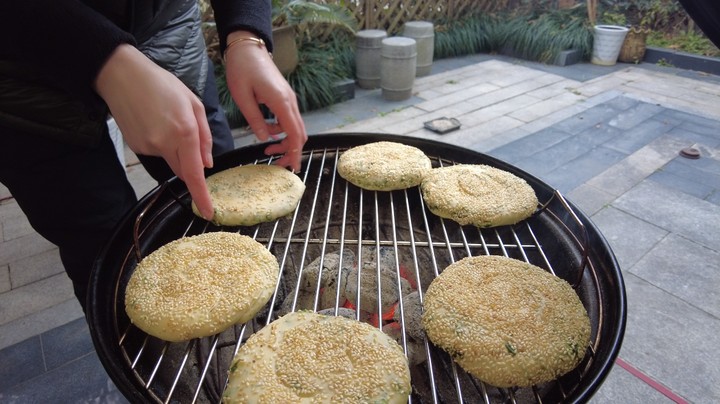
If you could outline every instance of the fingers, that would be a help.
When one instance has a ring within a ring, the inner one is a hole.
[[[207,220],[211,220],[214,215],[214,211],[204,174],[204,167],[211,168],[213,164],[212,153],[212,138],[204,109],[200,101],[193,103],[193,112],[195,115],[197,124],[197,134],[192,134],[182,137],[178,151],[178,158],[181,163],[180,171],[182,172],[182,179],[186,184],[193,200],[202,216]]]
[[[194,112],[195,112],[198,124],[199,136],[200,155],[202,159],[203,166],[207,168],[212,168],[214,164],[212,153],[213,142],[212,135],[203,106],[198,103],[201,109],[195,108]]]
[[[266,152],[281,153],[285,155],[276,163],[281,165],[288,166],[295,171],[300,171],[301,165],[302,149],[307,140],[307,136],[303,120],[300,114],[294,99],[290,107],[277,109],[276,115],[278,118],[278,122],[287,135],[285,139],[278,144],[269,146]]]
[[[262,141],[266,141],[270,138],[271,132],[259,107],[254,98],[248,97],[243,97],[235,101],[239,108],[257,138]]]

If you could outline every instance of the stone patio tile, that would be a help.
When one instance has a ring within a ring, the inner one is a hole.
[[[466,145],[475,144],[512,129],[522,126],[522,122],[506,116],[501,116],[492,120],[475,126],[462,128],[461,130],[455,131],[442,135],[442,141],[459,145]]]
[[[79,318],[60,327],[45,332],[40,335],[42,342],[46,366],[48,370],[52,370],[76,359],[91,353],[94,351],[94,347],[87,323],[85,318]]]
[[[578,138],[592,145],[598,146],[613,141],[614,139],[626,136],[626,132],[611,125],[605,122],[602,122],[584,130],[576,135]]]
[[[538,149],[534,153],[527,156],[514,162],[528,171],[537,175],[541,175],[549,173],[563,166],[585,154],[590,152],[594,147],[576,136],[570,136],[544,148]]]
[[[64,274],[64,268],[60,259],[59,250],[56,248],[8,264],[10,268],[10,277],[13,289],[18,288],[49,277],[59,274]]]
[[[9,215],[0,221],[0,226],[2,229],[2,236],[0,240],[7,241],[31,234],[35,232],[24,213],[18,208],[13,210],[17,213],[13,216]]]
[[[496,75],[489,80],[491,83],[500,87],[510,88],[519,85],[529,85],[524,92],[530,91],[534,88],[538,88],[532,82],[538,81],[537,86],[544,86],[548,83],[541,80],[535,80],[539,77],[547,74],[544,72],[519,65],[506,65],[505,69],[498,69]]]
[[[527,137],[531,132],[527,129],[527,125],[522,125],[522,126],[511,129],[487,139],[483,139],[478,142],[466,145],[470,149],[486,154],[495,149],[503,146],[515,141]]]
[[[617,164],[609,168],[595,177],[588,180],[588,184],[616,196],[622,195],[675,157],[678,149],[682,145],[682,141],[670,136],[661,136],[632,154]]]
[[[520,109],[527,108],[534,108],[537,104],[541,102],[541,99],[529,95],[523,94],[478,110],[474,110],[467,115],[476,115],[481,116],[487,114],[491,116],[499,116],[509,114]]]
[[[603,383],[589,401],[590,404],[615,404],[619,403],[630,404],[641,404],[652,403],[665,404],[675,403],[670,399],[650,386],[646,383],[618,365],[615,365]]]
[[[612,202],[616,197],[602,190],[587,184],[581,184],[581,185],[573,189],[566,195],[568,199],[580,208],[587,216],[591,216],[599,211]]]
[[[720,215],[720,210],[718,206],[647,180],[641,183],[613,202],[613,206],[646,221],[720,252],[720,228],[717,224],[717,219]]]
[[[422,102],[415,105],[419,108],[426,111],[433,111],[453,104],[462,103],[467,99],[477,97],[498,90],[498,87],[485,83],[470,87],[464,87],[464,83],[459,83],[457,84],[452,84],[453,90],[445,95]]]
[[[4,222],[5,220],[12,219],[18,216],[24,216],[24,214],[18,205],[15,199],[10,197],[10,199],[0,200],[0,222]]]
[[[554,75],[548,75],[556,81],[544,87],[529,92],[526,94],[541,99],[547,99],[568,92],[573,92],[580,83],[574,80],[564,79],[563,77]]]
[[[631,273],[625,272],[624,277],[628,299],[628,311],[627,326],[621,354],[624,360],[653,379],[660,381],[674,392],[690,402],[709,403],[720,401],[720,385],[715,381],[720,380],[720,350],[714,349],[720,342],[720,319],[705,312]]]
[[[607,91],[622,90],[622,88],[627,82],[627,80],[621,77],[615,76],[602,76],[601,78],[597,78],[586,82],[579,86],[578,85],[577,91],[584,96],[589,97],[597,95]]]
[[[613,107],[608,103],[603,103],[587,109],[570,118],[555,125],[556,129],[577,133],[581,132],[595,126],[595,125],[609,121],[618,114],[619,110]]]
[[[10,404],[39,403],[87,403],[124,404],[129,402],[117,389],[108,376],[94,352],[66,364],[0,393],[0,401]]]
[[[699,144],[710,147],[715,148],[720,147],[720,137],[716,137],[702,133],[693,132],[686,129],[684,123],[682,126],[673,128],[668,131],[668,134],[684,140],[686,141],[686,147],[690,147]]]
[[[2,184],[0,184],[0,201],[1,201],[7,198],[10,198],[11,196],[9,189]]]
[[[70,279],[63,273],[14,289],[0,295],[0,325],[5,324],[17,319],[24,317],[41,310],[52,307],[71,298],[74,298]]]
[[[0,240],[0,263],[10,263],[41,253],[57,248],[53,244],[46,240],[37,233],[31,233],[24,236],[19,237],[6,241]]]
[[[568,92],[554,96],[554,97],[544,100],[533,105],[532,108],[521,109],[509,115],[524,122],[530,122],[555,112],[569,107],[578,103],[582,103],[585,99],[585,96],[581,96],[569,91]]]
[[[39,336],[35,336],[27,339],[9,348],[0,350],[0,378],[0,402],[6,402],[5,392],[12,387],[27,380],[32,379],[42,374],[45,370],[45,366],[42,352],[42,345]]]
[[[661,136],[665,135],[672,127],[671,125],[658,119],[657,116],[662,116],[662,111],[654,117],[642,122],[630,129],[623,131],[623,135],[615,138],[605,144],[608,147],[618,150],[627,154],[631,154]]]
[[[582,155],[575,159],[564,164],[550,172],[542,174],[543,178],[557,189],[564,193],[569,193],[569,192],[623,159],[626,155],[614,150],[603,147],[597,147],[590,152]]]
[[[624,110],[609,122],[609,125],[624,130],[628,130],[636,126],[644,121],[653,117],[664,111],[663,107],[653,104],[643,102],[625,110]]]
[[[629,268],[630,272],[667,292],[671,293],[686,302],[720,319],[720,296],[717,292],[720,288],[720,253],[676,235],[671,234],[664,239],[635,265]]]
[[[707,201],[716,205],[719,205],[720,207],[720,190],[716,190],[716,191],[705,199]]]
[[[9,265],[0,265],[0,293],[8,292],[11,288],[10,273]]]
[[[709,158],[703,158],[695,160],[684,158],[678,156],[663,167],[662,171],[667,172],[690,181],[701,182],[709,187],[717,189],[720,188],[720,161]]]
[[[56,305],[17,319],[4,324],[0,324],[0,349],[3,349],[33,336],[35,336],[79,318],[84,318],[84,314],[75,296],[67,300]]]
[[[648,179],[669,188],[675,189],[700,199],[707,199],[716,189],[703,183],[677,175],[675,173],[664,170],[653,173]]]
[[[623,271],[627,271],[652,250],[664,239],[669,235],[668,231],[630,215],[611,206],[607,206],[590,218],[596,224],[609,243]]]
[[[513,163],[522,159],[530,156],[540,150],[546,149],[572,136],[570,133],[550,126],[549,128],[536,132],[529,136],[522,138],[490,151],[490,154],[509,163]]]

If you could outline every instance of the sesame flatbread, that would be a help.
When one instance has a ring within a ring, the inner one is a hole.
[[[251,238],[237,233],[223,232],[212,232],[200,235],[181,238],[164,245],[147,256],[137,265],[128,282],[125,292],[125,303],[126,311],[133,324],[150,335],[168,341],[182,341],[216,334],[235,324],[247,322],[265,305],[272,295],[279,276],[279,266],[275,257],[261,244]]]
[[[227,403],[406,403],[411,389],[408,362],[399,343],[375,327],[349,318],[322,315],[310,312],[292,312],[274,321],[250,337],[240,349],[234,358],[229,373],[229,380],[222,399]]]
[[[428,209],[438,216],[453,220],[462,225],[474,225],[480,227],[490,227],[514,224],[531,216],[538,206],[538,199],[532,187],[524,180],[509,172],[485,165],[459,164],[434,169],[425,176],[420,186],[423,198]]]
[[[538,267],[522,261],[500,256],[480,256],[465,258],[447,267],[430,285],[425,295],[422,323],[429,340],[450,354],[463,369],[477,378],[497,387],[525,387],[553,380],[575,368],[584,357],[588,346],[591,330],[589,317],[579,297],[567,282]]]
[[[363,189],[381,191],[389,191],[403,189],[419,185],[423,177],[432,167],[431,161],[421,149],[395,142],[381,141],[354,147],[346,151],[340,156],[337,167],[338,172],[342,178]]]
[[[245,165],[221,171],[210,176],[206,180],[214,208],[213,222],[220,225],[235,226],[249,226],[264,222],[272,221],[290,214],[296,209],[305,190],[305,185],[299,177],[286,169],[275,165]],[[196,215],[201,216],[194,202],[191,207]]]

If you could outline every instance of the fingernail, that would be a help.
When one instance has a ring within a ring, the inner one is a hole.
[[[213,153],[208,152],[206,155],[206,160],[208,163],[207,168],[212,168],[214,164],[214,160],[212,154]]]

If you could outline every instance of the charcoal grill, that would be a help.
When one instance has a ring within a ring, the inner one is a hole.
[[[414,138],[378,134],[348,133],[310,136],[304,150],[301,176],[307,189],[294,215],[251,227],[218,227],[198,218],[191,212],[189,192],[181,181],[173,179],[147,194],[121,223],[98,258],[91,279],[88,313],[91,334],[100,359],[118,389],[132,402],[188,403],[220,401],[231,359],[245,340],[253,333],[276,318],[283,304],[293,310],[300,308],[298,287],[302,273],[312,262],[334,252],[353,251],[359,261],[368,248],[394,252],[395,283],[400,290],[401,275],[417,283],[420,299],[430,281],[449,264],[469,255],[499,254],[533,263],[572,283],[588,312],[592,323],[591,344],[578,368],[555,381],[529,388],[498,389],[470,377],[443,352],[424,339],[419,346],[426,360],[411,366],[413,391],[408,400],[413,403],[582,402],[590,398],[610,371],[621,345],[626,319],[625,289],[618,264],[604,237],[584,214],[557,191],[526,172],[486,155],[448,144]],[[155,249],[179,237],[220,230],[244,233],[266,246],[279,260],[281,276],[270,302],[251,322],[237,325],[215,336],[178,343],[166,343],[146,334],[132,325],[124,311],[124,289],[137,262]],[[506,170],[526,180],[535,190],[541,205],[532,217],[516,225],[487,229],[465,226],[435,216],[427,210],[417,187],[393,192],[364,191],[348,183],[336,173],[337,158],[349,147],[380,140],[396,141],[418,147],[430,157],[435,167],[462,163],[485,164]],[[213,172],[243,164],[271,164],[274,158],[263,156],[264,145],[252,145],[218,157]],[[398,341],[409,352],[403,303],[397,305],[400,330]],[[338,286],[330,311],[337,314],[344,303]],[[321,287],[309,307],[319,311]],[[352,304],[361,310],[365,304],[362,297]],[[376,318],[384,318],[383,306],[378,305]],[[371,271],[360,271],[357,277],[370,276]]]

